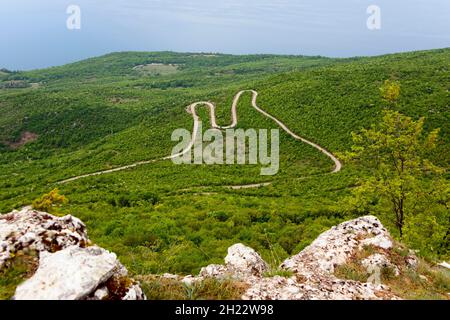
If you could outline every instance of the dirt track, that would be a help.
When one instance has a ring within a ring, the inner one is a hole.
[[[193,122],[192,138],[190,143],[184,150],[177,154],[158,159],[137,162],[129,165],[124,166],[73,177],[59,182],[61,184],[67,183],[73,181],[88,177],[110,173],[121,171],[137,167],[138,166],[153,163],[159,161],[169,160],[184,155],[192,149],[194,143],[194,139],[197,135],[199,125],[201,121],[196,112],[196,108],[201,105],[206,105],[210,110],[210,120],[212,128],[223,129],[233,128],[238,124],[237,107],[240,97],[247,92],[252,92],[252,107],[265,116],[276,122],[278,126],[295,139],[307,144],[315,148],[330,158],[335,164],[334,170],[331,173],[338,173],[342,168],[342,164],[333,154],[317,144],[306,139],[294,133],[282,122],[257,106],[257,99],[258,93],[254,90],[242,90],[236,94],[233,100],[231,111],[232,123],[228,126],[221,126],[217,125],[215,110],[215,106],[213,103],[204,101],[194,103],[188,106],[187,110],[193,117]],[[263,183],[259,184],[255,184],[238,186],[229,186],[233,189],[254,188],[270,185],[270,183]]]

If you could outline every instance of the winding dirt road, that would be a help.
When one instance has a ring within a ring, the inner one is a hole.
[[[204,101],[194,103],[188,106],[187,111],[193,116],[193,128],[191,141],[189,145],[183,150],[180,153],[169,156],[163,158],[137,162],[129,165],[82,175],[73,177],[59,182],[59,184],[63,184],[84,178],[121,171],[134,168],[142,165],[154,163],[158,161],[170,160],[181,156],[191,151],[194,144],[195,137],[197,136],[198,131],[201,120],[197,114],[196,109],[198,106],[205,105],[210,109],[210,123],[213,128],[222,129],[230,129],[236,127],[238,122],[237,111],[237,107],[240,97],[247,92],[252,92],[252,107],[254,108],[260,113],[274,121],[281,128],[292,137],[315,148],[323,153],[333,161],[335,165],[334,169],[331,173],[338,173],[342,168],[342,164],[332,153],[317,144],[306,139],[294,133],[282,122],[273,116],[261,109],[257,104],[257,100],[258,92],[254,90],[242,90],[234,97],[231,109],[231,113],[232,123],[228,126],[219,126],[216,121],[215,106],[213,103]],[[264,186],[270,185],[270,182],[266,183],[246,185],[236,186],[229,186],[229,188],[234,189],[254,188]]]

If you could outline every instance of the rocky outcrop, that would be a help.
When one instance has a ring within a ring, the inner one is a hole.
[[[313,243],[298,254],[286,260],[281,267],[302,275],[308,278],[312,276],[333,274],[336,266],[344,264],[353,254],[357,249],[361,249],[365,246],[372,246],[384,249],[392,249],[392,241],[390,235],[377,218],[373,216],[366,216],[343,223],[321,234]]]
[[[212,265],[202,268],[198,276],[190,276],[179,279],[188,284],[210,277],[219,278],[231,278],[246,283],[248,287],[242,298],[252,300],[262,300],[275,299],[292,300],[296,299],[307,300],[315,299],[326,300],[364,299],[398,299],[388,287],[377,282],[369,283],[340,279],[335,276],[336,267],[345,264],[365,248],[370,247],[380,252],[367,257],[361,262],[369,271],[378,268],[391,267],[398,272],[397,268],[389,261],[388,252],[393,248],[393,242],[389,234],[376,217],[366,216],[343,223],[321,234],[313,243],[298,254],[286,260],[279,266],[279,270],[291,275],[286,277],[278,276],[265,277],[270,269],[265,261],[252,249],[240,244],[236,244],[228,249],[228,254],[225,259],[225,265]],[[165,277],[175,277],[172,275],[165,275]],[[412,256],[406,259],[416,259]]]
[[[76,245],[84,248],[88,243],[88,239],[85,225],[78,219],[70,215],[62,217],[57,217],[44,212],[33,210],[29,207],[24,207],[22,210],[9,213],[4,215],[0,215],[0,270],[16,252],[23,250],[30,250],[40,252],[55,252],[70,246]]]
[[[35,273],[27,280],[16,288],[14,299],[19,300],[77,300],[81,299],[94,300],[141,300],[146,298],[138,283],[128,277],[128,273],[126,269],[118,260],[115,254],[97,246],[90,246],[85,225],[78,219],[71,216],[58,217],[26,207],[19,211],[15,211],[0,217],[0,269],[7,266],[9,261],[19,252],[37,252],[39,257],[39,264]]]
[[[226,269],[227,271],[239,276],[245,277],[246,276],[262,276],[264,272],[268,271],[268,266],[266,262],[251,248],[245,246],[241,244],[235,244],[228,249],[228,254],[225,259]]]
[[[139,287],[128,279],[127,271],[117,259],[116,255],[96,246],[84,248],[73,246],[54,253],[41,252],[38,269],[32,277],[16,288],[14,299],[19,300],[72,300],[87,299],[91,300],[116,299],[133,299],[140,300],[144,297]]]
[[[398,299],[387,286],[381,284],[379,277],[380,270],[386,268],[391,269],[394,276],[398,276],[403,268],[417,268],[418,261],[414,254],[402,256],[404,260],[401,268],[395,264],[392,253],[394,244],[392,238],[376,217],[367,216],[345,222],[321,234],[314,242],[299,253],[285,260],[276,270],[272,270],[256,251],[242,244],[236,244],[230,247],[223,265],[210,265],[201,269],[199,275],[182,277],[177,275],[165,274],[161,277],[183,282],[188,286],[207,278],[232,279],[244,284],[245,292],[241,299],[257,300],[280,299],[286,300],[303,299],[339,300],[348,299]],[[138,283],[128,277],[127,270],[118,260],[115,254],[99,247],[90,245],[85,226],[80,220],[71,216],[59,217],[27,208],[0,217],[0,268],[7,267],[9,262],[18,252],[33,251],[38,253],[39,264],[34,275],[17,287],[14,298],[19,300],[26,299],[45,299],[68,300],[78,299],[95,300],[139,300],[145,297]],[[350,263],[355,263],[371,276],[364,282],[342,279],[337,276],[339,268]]]
[[[441,262],[443,263],[439,263],[438,266],[448,269],[450,269],[450,264],[446,262]]]

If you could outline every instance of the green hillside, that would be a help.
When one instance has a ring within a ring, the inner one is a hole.
[[[357,214],[344,209],[341,203],[365,172],[348,163],[340,173],[332,174],[333,162],[323,154],[281,132],[280,171],[276,176],[260,176],[260,165],[235,166],[231,165],[175,165],[169,161],[161,161],[118,172],[81,179],[65,184],[57,182],[72,177],[169,155],[174,144],[169,137],[175,128],[192,129],[192,117],[184,109],[195,101],[211,101],[216,104],[219,125],[230,124],[230,104],[239,90],[254,89],[258,91],[258,105],[288,125],[290,129],[334,153],[348,150],[352,144],[351,133],[381,120],[384,104],[378,89],[386,79],[400,81],[402,90],[397,109],[414,119],[426,116],[425,131],[441,128],[437,149],[430,158],[442,167],[448,168],[450,149],[450,48],[369,58],[333,59],[318,57],[262,55],[237,56],[190,53],[116,53],[59,67],[25,72],[4,72],[0,74],[0,213],[29,204],[32,200],[56,187],[71,201],[61,208],[61,213],[71,213],[87,223],[91,238],[100,245],[117,253],[128,269],[137,274],[172,272],[191,273],[210,263],[220,263],[228,246],[240,241],[254,248],[274,265],[305,247],[319,234],[333,225]],[[251,107],[251,94],[246,92],[238,104],[239,128],[278,128],[274,122],[264,117]],[[449,256],[448,237],[440,249],[429,250],[426,241],[418,246],[428,258],[444,258]],[[228,186],[272,182],[268,187],[231,190]],[[210,121],[206,108],[199,109],[206,128]],[[393,222],[386,219],[385,224],[394,230]]]

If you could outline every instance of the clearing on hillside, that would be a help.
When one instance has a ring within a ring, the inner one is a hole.
[[[14,142],[7,143],[8,146],[12,149],[17,149],[26,144],[34,141],[37,140],[38,136],[36,133],[26,131],[21,133],[21,136],[19,140]]]
[[[173,74],[178,72],[178,65],[172,64],[150,63],[152,64],[140,65],[133,67],[133,70],[135,70],[142,74],[147,75],[153,76],[164,75],[168,75]]]

